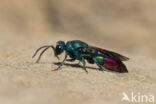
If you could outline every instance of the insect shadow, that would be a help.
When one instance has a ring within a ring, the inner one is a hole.
[[[84,67],[78,64],[72,64],[66,63],[63,65],[68,66],[78,68],[82,68]],[[92,67],[86,66],[86,68],[94,70],[99,70],[99,68]],[[60,65],[62,63],[60,62],[55,62],[52,64],[56,65]]]
[[[86,68],[94,70],[97,70],[103,72],[105,71],[115,73],[119,73],[112,70],[106,70],[108,69],[101,70],[98,68],[86,66]],[[72,64],[66,63],[63,65],[68,66],[78,68],[82,68],[84,67],[78,64]],[[58,66],[62,63],[60,62],[55,62],[52,64],[57,65],[58,65]]]

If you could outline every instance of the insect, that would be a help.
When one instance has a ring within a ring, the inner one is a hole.
[[[91,64],[95,63],[101,68],[99,69],[103,69],[103,66],[107,69],[114,71],[120,72],[121,73],[128,72],[127,68],[126,67],[123,63],[122,61],[126,61],[130,59],[129,58],[114,52],[103,49],[97,47],[91,46],[92,48],[92,53],[91,51],[92,57],[90,60],[92,59],[94,61],[92,61],[93,63]]]
[[[106,50],[92,46],[91,46],[86,43],[79,40],[74,40],[72,41],[67,41],[67,43],[66,43],[63,41],[59,41],[56,43],[56,47],[52,46],[54,45],[49,45],[43,46],[37,49],[33,56],[33,58],[35,57],[38,52],[39,51],[44,48],[46,48],[40,53],[39,57],[36,62],[39,62],[40,59],[43,54],[48,48],[52,48],[54,52],[54,55],[59,59],[58,55],[62,54],[65,50],[65,57],[64,59],[56,70],[57,70],[63,66],[66,61],[68,61],[72,62],[76,60],[78,60],[83,63],[83,68],[88,74],[88,71],[86,69],[86,64],[85,59],[88,63],[92,64],[96,63],[100,68],[100,70],[104,70],[103,67],[107,68],[107,69],[119,72],[128,72],[126,66],[121,62],[130,59],[126,57],[114,52]],[[67,59],[68,55],[70,58],[71,59]]]

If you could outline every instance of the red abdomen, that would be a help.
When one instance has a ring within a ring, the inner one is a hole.
[[[104,66],[109,69],[114,71],[121,72],[121,73],[128,72],[128,71],[125,65],[120,61],[115,60],[110,58],[104,58]]]

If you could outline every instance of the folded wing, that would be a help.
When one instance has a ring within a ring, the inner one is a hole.
[[[119,54],[115,52],[110,51],[96,47],[92,46],[91,45],[92,49],[92,53],[94,53],[94,54],[102,56],[111,58],[122,61],[126,61],[130,59],[129,58],[120,54]]]

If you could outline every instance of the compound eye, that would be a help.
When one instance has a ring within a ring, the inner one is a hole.
[[[61,50],[62,48],[63,47],[59,45],[57,46],[56,47],[57,50]]]
[[[59,45],[57,45],[56,48],[56,54],[58,55],[62,53],[63,49],[63,47]]]
[[[62,46],[58,46],[58,49],[62,49]]]

